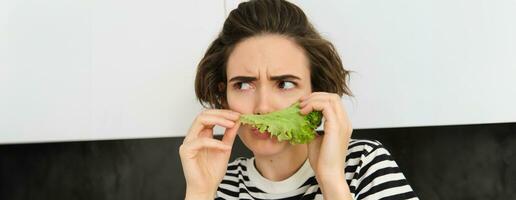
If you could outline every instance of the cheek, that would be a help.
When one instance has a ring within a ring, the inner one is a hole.
[[[308,80],[303,83],[304,87],[303,90],[304,88],[304,92],[309,94],[312,93],[312,86],[309,78]]]
[[[229,109],[237,112],[244,113],[249,113],[252,111],[252,107],[249,107],[253,104],[250,104],[249,100],[244,99],[243,100],[241,96],[233,94],[230,92],[228,92],[227,97],[227,98]]]

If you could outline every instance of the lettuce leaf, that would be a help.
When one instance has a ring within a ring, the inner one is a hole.
[[[292,144],[301,144],[308,143],[315,138],[315,130],[321,123],[323,115],[321,111],[313,111],[306,115],[301,115],[298,101],[287,108],[263,115],[241,115],[240,120],[241,123],[250,125],[256,128],[261,132],[267,131],[272,134],[270,135],[278,137],[278,141],[288,141]]]

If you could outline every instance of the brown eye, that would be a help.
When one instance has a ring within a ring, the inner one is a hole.
[[[251,88],[251,85],[249,83],[245,82],[239,82],[234,85],[234,86],[236,89],[243,90],[247,90]]]
[[[293,82],[289,81],[282,81],[279,83],[279,87],[287,90],[295,87],[297,85]]]

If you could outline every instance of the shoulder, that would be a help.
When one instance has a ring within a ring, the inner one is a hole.
[[[346,158],[346,178],[350,187],[350,189],[356,199],[368,199],[369,196],[371,199],[402,197],[408,199],[416,196],[405,177],[399,168],[397,164],[387,149],[379,141],[375,140],[351,139],[348,148],[348,154]]]
[[[356,139],[351,139],[348,145],[348,150],[346,158],[346,163],[347,167],[346,171],[351,172],[356,172],[360,170],[360,166],[364,164],[369,160],[371,160],[371,157],[375,157],[375,153],[384,152],[380,154],[388,154],[387,150],[383,146],[380,142],[376,140]]]
[[[379,141],[375,140],[359,139],[351,139],[348,146],[348,154],[355,153],[353,154],[358,154],[361,156],[366,156],[380,149],[382,151],[386,150],[383,145]]]
[[[371,165],[378,163],[382,163],[382,165],[387,164],[387,163],[383,161],[389,161],[388,165],[395,166],[396,164],[392,157],[390,153],[383,145],[383,144],[376,140],[356,139],[351,139],[348,148],[348,152],[346,158],[346,162],[348,166],[355,166],[352,171],[364,170],[364,166]]]

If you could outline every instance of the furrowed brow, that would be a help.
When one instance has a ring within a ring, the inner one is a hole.
[[[300,80],[300,78],[294,75],[288,74],[285,75],[273,76],[272,75],[270,79],[273,80],[280,80],[291,79],[295,79]]]
[[[236,81],[243,82],[247,82],[256,81],[257,79],[256,77],[248,76],[237,76],[232,78],[227,82],[232,82]],[[295,79],[299,80],[301,79],[297,76],[289,74],[285,74],[287,75],[270,76],[272,77],[270,79],[275,81],[280,80],[291,79]]]
[[[232,78],[228,81],[231,82],[237,81],[242,82],[249,82],[257,80],[257,78],[256,77],[246,76],[237,76]]]

